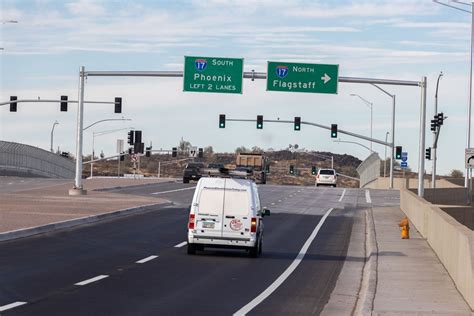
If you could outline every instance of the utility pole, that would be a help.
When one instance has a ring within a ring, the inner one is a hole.
[[[432,158],[432,183],[431,187],[436,189],[436,176],[437,154],[437,140],[439,136],[440,130],[440,126],[438,129],[434,131],[433,136],[433,145],[431,154]],[[440,72],[440,73],[437,80],[435,96],[434,111],[434,115],[438,115],[438,92],[439,84],[440,80],[443,75],[443,72]]]

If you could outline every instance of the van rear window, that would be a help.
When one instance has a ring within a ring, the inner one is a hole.
[[[225,214],[232,215],[248,215],[249,211],[249,205],[250,207],[248,191],[244,190],[240,191],[236,190],[225,190],[225,197],[224,206]]]
[[[206,214],[221,215],[223,207],[224,189],[217,189],[203,188],[200,194],[198,212],[200,214]]]
[[[320,172],[320,174],[325,175],[334,175],[334,170],[321,169]]]

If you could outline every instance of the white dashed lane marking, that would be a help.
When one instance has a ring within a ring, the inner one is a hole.
[[[346,193],[346,189],[344,189],[340,198],[338,201],[341,202],[344,197],[345,193]]]
[[[141,264],[152,260],[157,258],[159,256],[155,255],[154,255],[147,257],[138,261],[135,262]]]
[[[174,247],[179,248],[185,246],[187,243],[187,241],[183,241],[185,242],[182,242],[174,246]]]
[[[93,278],[76,283],[74,284],[78,286],[83,286],[109,277],[108,275],[100,275]]]
[[[372,203],[370,195],[370,191],[368,190],[366,190],[365,193],[366,198],[366,202],[370,204]]]
[[[16,302],[9,304],[1,306],[0,307],[0,312],[2,312],[19,306],[27,304],[27,302],[23,302],[17,301],[19,302]]]
[[[182,191],[194,189],[197,186],[192,186],[194,187],[190,187],[178,189],[166,191],[164,191],[152,193],[150,194],[156,195],[170,193]]]

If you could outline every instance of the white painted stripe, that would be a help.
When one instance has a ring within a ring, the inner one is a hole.
[[[74,284],[80,286],[81,286],[89,284],[100,280],[108,277],[108,275],[100,275],[93,278],[76,283]]]
[[[282,202],[282,200],[278,200],[278,202]]]
[[[16,302],[9,304],[1,306],[0,307],[0,312],[2,312],[19,306],[27,304],[27,302],[23,302],[17,301],[19,302]]]
[[[344,189],[340,198],[338,201],[341,202],[344,197],[345,193],[346,193],[346,189]]]
[[[174,246],[174,247],[179,248],[185,246],[187,243],[187,241],[183,241],[185,242],[182,242]]]
[[[370,196],[370,192],[371,191],[367,190],[365,191],[366,201],[366,202],[370,204],[371,202],[372,204],[372,201]]]
[[[196,188],[196,186],[192,186],[194,187],[190,187],[178,189],[166,191],[157,192],[153,193],[150,193],[156,195],[169,193],[182,191],[189,190]]]
[[[290,276],[292,272],[296,269],[303,259],[308,249],[320,230],[326,219],[333,210],[331,207],[324,215],[304,244],[297,256],[284,272],[266,289],[259,295],[238,311],[233,314],[236,315],[245,315],[258,305],[269,296]]]
[[[136,261],[136,263],[140,263],[141,264],[152,260],[157,258],[159,256],[155,255],[153,255],[148,257],[147,257],[138,261]]]

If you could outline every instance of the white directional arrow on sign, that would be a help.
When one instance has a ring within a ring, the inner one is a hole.
[[[321,81],[322,80],[324,81],[324,85],[325,84],[332,79],[330,78],[332,77],[330,77],[325,73],[323,77],[321,77]]]

